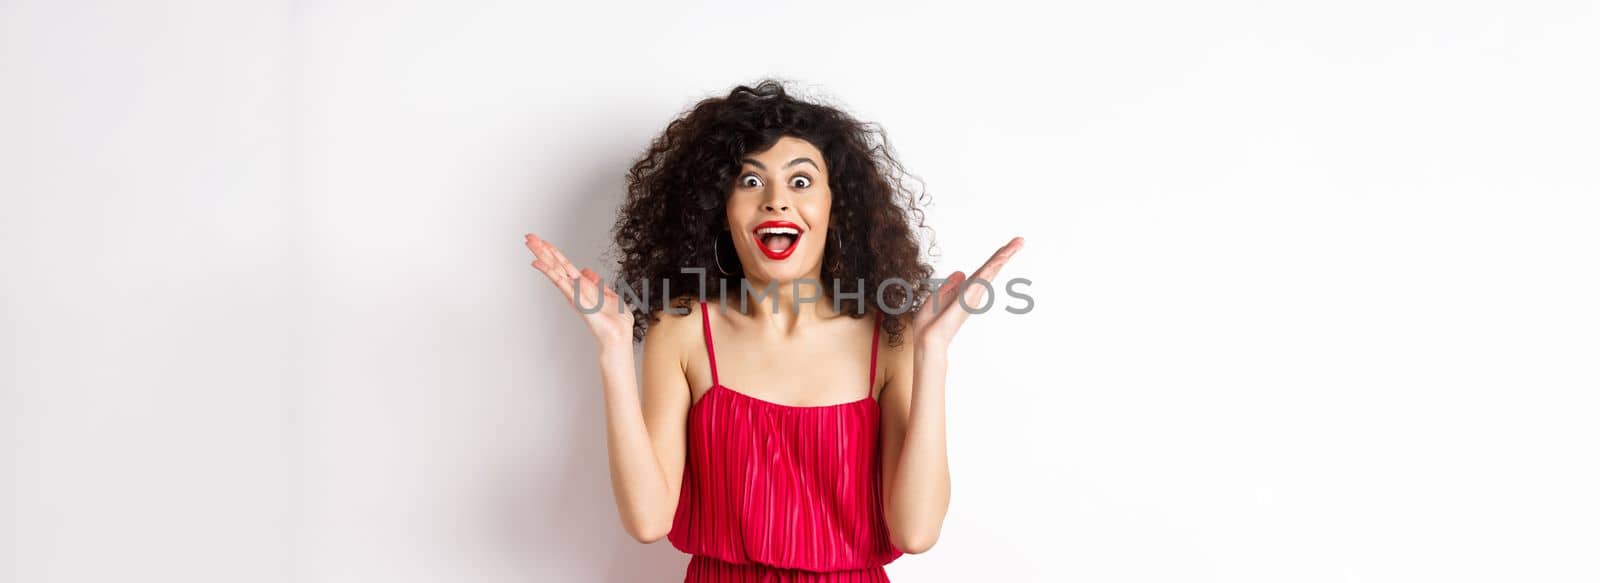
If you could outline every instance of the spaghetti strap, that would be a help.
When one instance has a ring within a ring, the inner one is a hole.
[[[714,349],[711,330],[709,323],[709,318],[706,308],[706,302],[701,301],[700,305],[702,316],[704,337],[707,350],[711,373],[713,386],[719,385],[714,353]]]
[[[882,316],[882,312],[876,312],[873,337],[872,341],[869,377],[868,392],[867,398],[871,398],[875,382],[876,364],[878,348],[879,331],[881,327]]]

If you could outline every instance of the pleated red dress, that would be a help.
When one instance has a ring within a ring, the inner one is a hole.
[[[719,384],[713,342],[705,301],[700,304],[713,385],[689,409],[686,457],[679,502],[668,538],[674,547],[691,555],[685,583],[851,582],[888,582],[884,566],[904,554],[890,543],[882,501],[879,403],[870,395],[875,377],[878,330],[874,329],[867,396],[852,402],[819,406],[789,406],[762,400]]]

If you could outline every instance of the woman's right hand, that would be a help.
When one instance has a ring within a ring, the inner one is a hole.
[[[634,319],[632,307],[622,305],[620,298],[609,285],[602,285],[598,274],[588,268],[576,269],[555,246],[529,232],[525,237],[526,246],[535,256],[532,266],[544,273],[565,297],[570,307],[582,317],[602,349],[610,347],[625,347],[632,350]],[[604,303],[597,312],[594,308],[602,299]],[[583,307],[579,309],[580,300]]]

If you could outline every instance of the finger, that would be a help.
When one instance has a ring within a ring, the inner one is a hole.
[[[984,307],[985,296],[989,293],[991,284],[989,278],[975,278],[968,284],[959,289],[955,295],[959,296],[958,301],[961,305],[959,311],[963,312],[961,319],[970,314],[968,309],[979,309]]]
[[[567,272],[570,278],[577,278],[581,276],[579,271],[566,257],[559,249],[553,245],[549,245],[548,248],[555,256],[559,263]]]
[[[1000,270],[1023,245],[1023,238],[1015,237],[995,252],[978,270],[974,277],[991,281]]]
[[[927,293],[929,295],[936,295],[942,293],[954,285],[958,284],[961,279],[965,277],[962,271],[957,270],[949,274],[941,280],[939,285]]]
[[[596,283],[598,287],[608,294],[614,295],[615,293],[611,283],[606,282],[598,273],[589,268],[583,268],[581,271],[587,278]]]
[[[581,268],[580,273],[583,278],[594,284],[598,291],[603,294],[610,293],[609,286],[604,283],[598,273],[589,268]]]
[[[1022,246],[1022,239],[1019,237],[1015,237],[999,249],[988,259],[980,270],[982,276],[990,277],[1002,267]]]
[[[960,290],[963,302],[965,306],[976,308],[982,305],[981,302],[990,289],[982,283],[977,283],[981,281],[987,284],[987,280],[974,280],[974,283]]]
[[[541,240],[535,235],[531,233],[527,233],[525,236],[525,246],[534,254],[536,258],[542,258],[540,244]]]
[[[543,239],[535,239],[533,242],[537,255],[542,258],[545,262],[553,267],[561,268],[561,262],[557,257],[552,243]]]
[[[598,273],[589,268],[583,268],[581,272],[584,278],[593,283],[601,295],[603,303],[602,308],[609,307],[608,309],[618,309],[617,304],[620,300],[616,292],[612,289],[611,285],[605,282]]]
[[[939,311],[947,309],[955,299],[957,293],[962,282],[966,280],[968,276],[963,272],[958,270],[952,273],[940,287],[936,299],[936,306]]]
[[[599,304],[599,300],[603,297],[600,292],[596,281],[586,276],[581,275],[576,281],[578,294],[577,297],[581,298],[583,309],[588,310],[592,312]]]
[[[574,291],[571,280],[565,277],[565,274],[556,267],[541,259],[534,262],[534,267],[538,268],[563,294],[570,303],[574,297]]]
[[[574,297],[574,292],[569,279],[564,277],[565,273],[559,266],[553,264],[554,260],[554,255],[546,250],[544,242],[531,234],[527,234],[526,239],[527,246],[537,259],[530,264],[544,274],[558,289],[570,303]]]
[[[551,262],[554,268],[554,274],[558,277],[564,278],[569,284],[575,280],[583,278],[581,272],[567,260],[555,246],[545,241],[545,249],[553,258]]]
[[[531,234],[527,234],[530,251],[534,249],[536,257],[540,257],[531,264],[547,276],[563,294],[570,303],[573,299],[575,291],[571,284],[571,278],[565,277],[565,272],[559,266],[554,264],[554,255],[548,251],[548,243]]]
[[[941,292],[959,283],[965,276],[964,272],[957,270],[948,275],[938,288]]]
[[[958,270],[945,277],[943,282],[935,288],[919,296],[920,303],[913,321],[919,326],[923,326],[932,321],[940,313],[946,310],[954,298],[954,291],[961,281],[965,278],[965,274]]]
[[[605,284],[601,286],[603,291],[607,296],[607,297],[614,298],[618,297],[617,293],[616,293],[611,284]]]

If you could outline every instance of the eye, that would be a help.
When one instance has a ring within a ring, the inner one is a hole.
[[[740,181],[743,186],[752,188],[760,186],[760,178],[753,174],[747,174],[740,178]]]
[[[800,175],[795,177],[793,184],[799,188],[805,188],[811,186],[811,181],[808,176]]]

